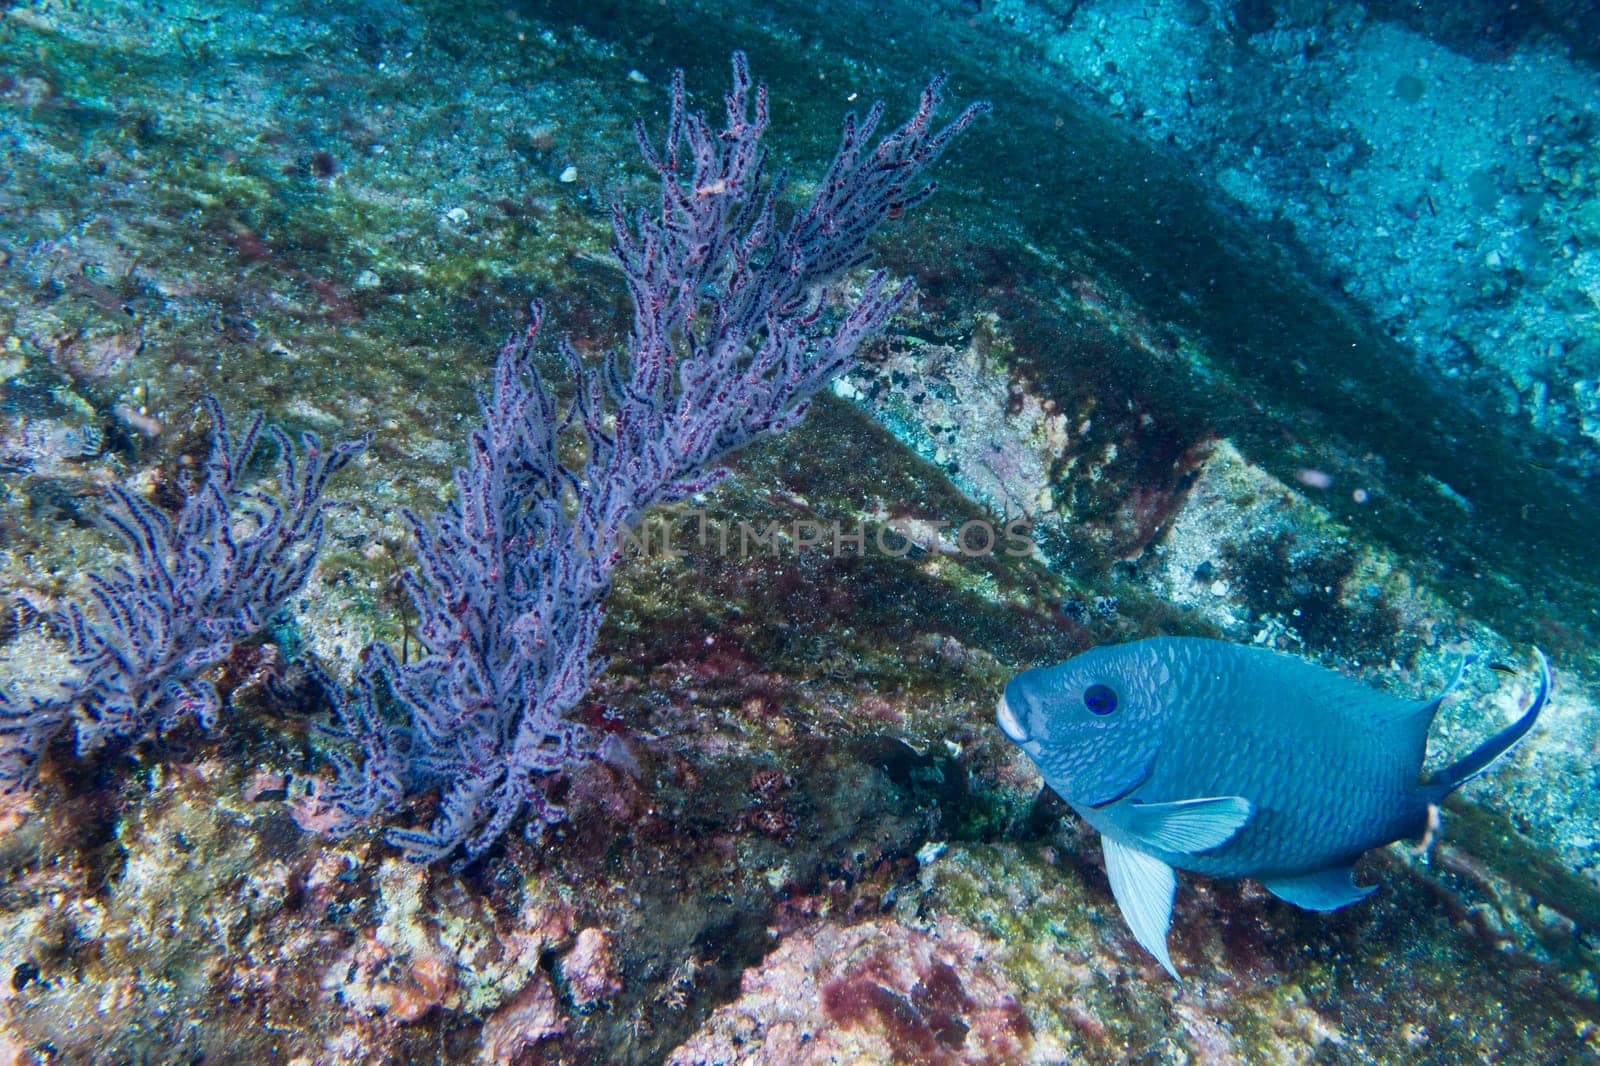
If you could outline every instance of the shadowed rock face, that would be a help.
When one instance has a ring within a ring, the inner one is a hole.
[[[773,87],[775,149],[802,173],[835,149],[835,116],[851,94],[903,107],[933,67],[953,69],[952,97],[992,97],[999,112],[941,172],[945,189],[881,247],[921,293],[865,370],[782,441],[750,451],[705,506],[718,522],[907,530],[907,552],[734,551],[680,536],[686,555],[625,564],[602,641],[613,665],[580,712],[630,752],[565,784],[569,818],[536,849],[514,838],[461,873],[406,867],[374,837],[329,844],[296,828],[285,808],[319,764],[306,722],[322,710],[283,654],[239,648],[215,680],[233,706],[230,730],[79,764],[47,760],[40,797],[0,811],[0,956],[11,965],[0,1039],[36,1058],[197,1054],[268,1061],[715,1061],[812,1047],[931,1062],[1110,1060],[1134,1046],[1163,1059],[1412,1057],[1565,1060],[1595,1054],[1596,864],[1593,513],[1535,426],[1491,416],[1331,286],[1297,239],[1242,218],[1174,147],[1151,147],[1108,99],[1097,105],[981,13],[948,4],[892,27],[845,4],[767,5],[758,17],[714,5],[548,4],[523,11],[395,2],[317,13],[223,7],[183,19],[135,4],[7,9],[0,39],[0,206],[0,414],[31,442],[95,426],[99,442],[10,474],[0,504],[0,581],[43,611],[112,546],[86,522],[114,479],[168,508],[207,437],[185,414],[203,390],[292,428],[374,430],[373,446],[332,511],[320,569],[273,640],[339,670],[375,635],[416,652],[396,571],[409,564],[398,508],[437,509],[483,374],[534,294],[587,356],[624,336],[626,308],[607,258],[605,196],[648,196],[646,176],[627,169],[634,116],[659,117],[667,71],[715,86],[739,46]],[[1090,646],[1161,632],[1269,643],[1416,696],[1441,684],[1462,647],[1518,670],[1444,708],[1433,741],[1443,760],[1505,722],[1526,695],[1529,642],[1552,653],[1557,691],[1539,729],[1497,773],[1448,804],[1429,859],[1395,847],[1357,871],[1376,896],[1330,917],[1297,913],[1253,885],[1189,880],[1175,916],[1176,988],[1122,931],[1093,843],[991,723],[1004,678]],[[49,676],[60,651],[25,609],[0,620],[0,677]],[[1011,513],[1031,518],[1038,555],[962,554],[954,530]]]

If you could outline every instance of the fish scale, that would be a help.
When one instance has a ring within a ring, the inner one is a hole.
[[[1207,662],[1218,655],[1189,641],[1157,640],[1153,652],[1171,658],[1174,675],[1195,680],[1186,692],[1179,689],[1175,712],[1164,720],[1162,752],[1138,798],[1147,802],[1174,801],[1198,795],[1244,795],[1253,802],[1258,816],[1227,844],[1191,858],[1185,868],[1214,875],[1293,874],[1326,867],[1328,853],[1353,856],[1421,826],[1428,805],[1417,788],[1417,763],[1406,766],[1410,711],[1416,706],[1331,675],[1331,683],[1318,668],[1292,661],[1310,677],[1284,679],[1288,694],[1273,702],[1266,701],[1271,673],[1284,664],[1282,656],[1263,649],[1218,645],[1222,651],[1239,653],[1229,669]],[[1284,721],[1302,703],[1317,706],[1317,718],[1309,731],[1321,737],[1298,737],[1283,730]],[[1322,802],[1309,807],[1296,792],[1309,780],[1321,781]],[[1354,728],[1369,720],[1373,728]]]
[[[1402,700],[1277,651],[1198,638],[1153,638],[1091,650],[1056,666],[1025,671],[1008,684],[997,709],[999,727],[1030,756],[1051,788],[1101,834],[1113,893],[1138,940],[1176,977],[1166,946],[1177,868],[1215,876],[1256,877],[1275,895],[1306,909],[1331,910],[1357,901],[1373,890],[1354,885],[1351,865],[1364,851],[1422,833],[1430,806],[1490,766],[1531,729],[1549,696],[1552,676],[1539,650],[1539,689],[1517,721],[1426,781],[1421,780],[1428,730],[1440,703],[1461,679],[1461,669],[1441,695],[1424,703]]]

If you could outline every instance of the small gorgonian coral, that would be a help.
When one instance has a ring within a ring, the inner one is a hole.
[[[89,574],[91,608],[74,603],[46,619],[70,641],[70,661],[82,674],[77,680],[59,683],[57,693],[19,697],[0,688],[0,792],[30,788],[36,777],[38,761],[52,741],[70,728],[79,755],[107,744],[165,732],[191,718],[208,730],[215,725],[221,700],[204,673],[227,657],[236,643],[254,635],[306,583],[323,534],[323,492],[328,480],[365,447],[365,439],[323,449],[315,435],[303,434],[301,455],[278,426],[264,427],[278,449],[278,498],[250,488],[245,468],[263,433],[262,415],[254,414],[242,435],[233,437],[215,398],[205,398],[214,436],[202,483],[190,486],[176,518],[122,486],[114,485],[101,518],[127,548],[128,559],[105,574]]]
[[[731,451],[800,420],[810,397],[850,364],[859,345],[886,323],[912,290],[873,273],[855,302],[836,316],[823,313],[843,273],[867,261],[866,239],[884,220],[898,217],[934,191],[920,175],[984,107],[973,104],[942,129],[932,126],[942,78],[928,86],[913,117],[873,145],[883,107],[846,120],[839,152],[808,203],[782,225],[777,212],[785,178],[768,179],[760,140],[768,121],[766,90],[752,87],[744,56],[735,54],[724,130],[687,109],[681,73],[675,74],[665,143],[659,152],[637,127],[643,158],[660,180],[660,208],[630,219],[620,206],[613,208],[614,244],[635,310],[626,359],[613,352],[596,372],[561,345],[577,389],[563,414],[532,363],[539,317],[498,356],[492,395],[481,398],[484,423],[469,436],[467,465],[456,471],[457,500],[430,523],[410,514],[420,569],[407,580],[427,655],[404,665],[379,646],[353,700],[337,698],[337,779],[323,792],[319,822],[336,834],[396,813],[408,799],[437,788],[441,801],[431,826],[388,830],[388,839],[417,861],[480,854],[526,812],[531,835],[563,814],[546,789],[554,775],[598,754],[600,737],[568,717],[605,664],[592,651],[624,539],[650,507],[710,488],[726,473],[717,466]],[[561,462],[559,442],[569,430],[581,436],[587,458],[580,466]],[[385,678],[403,716],[392,720],[375,700],[372,671]]]

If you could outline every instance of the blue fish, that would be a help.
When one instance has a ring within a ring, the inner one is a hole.
[[[999,728],[1028,754],[1052,789],[1101,835],[1109,885],[1136,939],[1177,978],[1166,944],[1178,868],[1213,876],[1254,878],[1280,898],[1305,909],[1328,911],[1356,902],[1374,890],[1353,883],[1352,863],[1369,849],[1424,835],[1432,806],[1490,766],[1530,730],[1548,699],[1552,675],[1539,650],[1540,688],[1516,722],[1423,782],[1421,773],[1431,721],[1471,660],[1464,660],[1443,692],[1429,701],[1409,701],[1379,692],[1331,671],[1271,650],[1201,638],[1155,638],[1089,650],[1057,666],[1027,670],[1009,681],[996,711]]]

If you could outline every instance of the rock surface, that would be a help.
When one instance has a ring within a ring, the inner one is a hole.
[[[37,684],[65,667],[39,618],[114,554],[91,518],[112,481],[168,503],[208,437],[194,403],[202,392],[323,436],[372,429],[375,443],[339,483],[318,575],[268,645],[242,649],[217,680],[231,701],[225,729],[77,760],[58,752],[34,797],[0,803],[0,1048],[18,1062],[534,1062],[1579,1061],[1600,1055],[1600,798],[1592,472],[1568,461],[1585,434],[1580,396],[1538,398],[1526,348],[1457,376],[1394,321],[1398,273],[1379,270],[1345,284],[1221,171],[1226,143],[1197,163],[1185,136],[1250,112],[1242,98],[1181,124],[1130,92],[1137,70],[1083,72],[1102,4],[1073,5],[1044,60],[1016,42],[1050,5],[887,5],[870,17],[852,3],[547,4],[506,9],[370,0],[341,7],[147,4],[0,4],[0,463],[0,581],[17,605],[0,620],[0,681]],[[997,110],[939,169],[944,188],[882,244],[892,271],[920,279],[919,302],[796,431],[740,456],[731,481],[671,513],[682,554],[641,556],[622,568],[602,642],[612,661],[585,713],[615,729],[626,754],[568,782],[568,820],[535,845],[516,837],[465,870],[405,866],[374,833],[326,842],[304,793],[323,765],[301,655],[348,674],[371,639],[416,651],[399,577],[411,551],[399,509],[441,507],[486,368],[535,295],[588,358],[626,336],[625,299],[608,258],[607,198],[649,195],[631,155],[631,121],[658,122],[673,67],[713,106],[735,46],[773,88],[773,148],[802,175],[833,150],[841,110],[881,95],[899,112],[935,64],[953,69],[952,95],[993,97]],[[1435,730],[1440,760],[1508,720],[1527,693],[1530,643],[1551,653],[1558,688],[1537,734],[1447,807],[1431,852],[1386,849],[1357,870],[1376,896],[1333,916],[1296,912],[1253,885],[1185,878],[1173,927],[1179,986],[1132,942],[1110,898],[1095,842],[991,724],[995,692],[1019,668],[1159,631],[1278,645],[1407,695],[1436,690],[1463,650],[1486,656]],[[1535,286],[1510,258],[1479,273],[1514,296],[1501,320],[1493,291],[1474,305],[1467,342],[1530,328]],[[778,526],[772,548],[741,554],[682,535],[699,524]],[[1515,254],[1588,217],[1596,200],[1577,182],[1545,202],[1557,221]],[[1036,549],[972,551],[977,528],[1022,518]],[[1331,39],[1358,50],[1387,34],[1450,34],[1373,17]],[[1552,139],[1517,188],[1589,165]],[[1297,22],[1226,46],[1275,56],[1311,31]],[[1199,19],[1220,5],[1152,5],[1172,19]],[[863,530],[861,552],[807,539]],[[1252,178],[1257,192],[1299,188],[1277,171]]]

